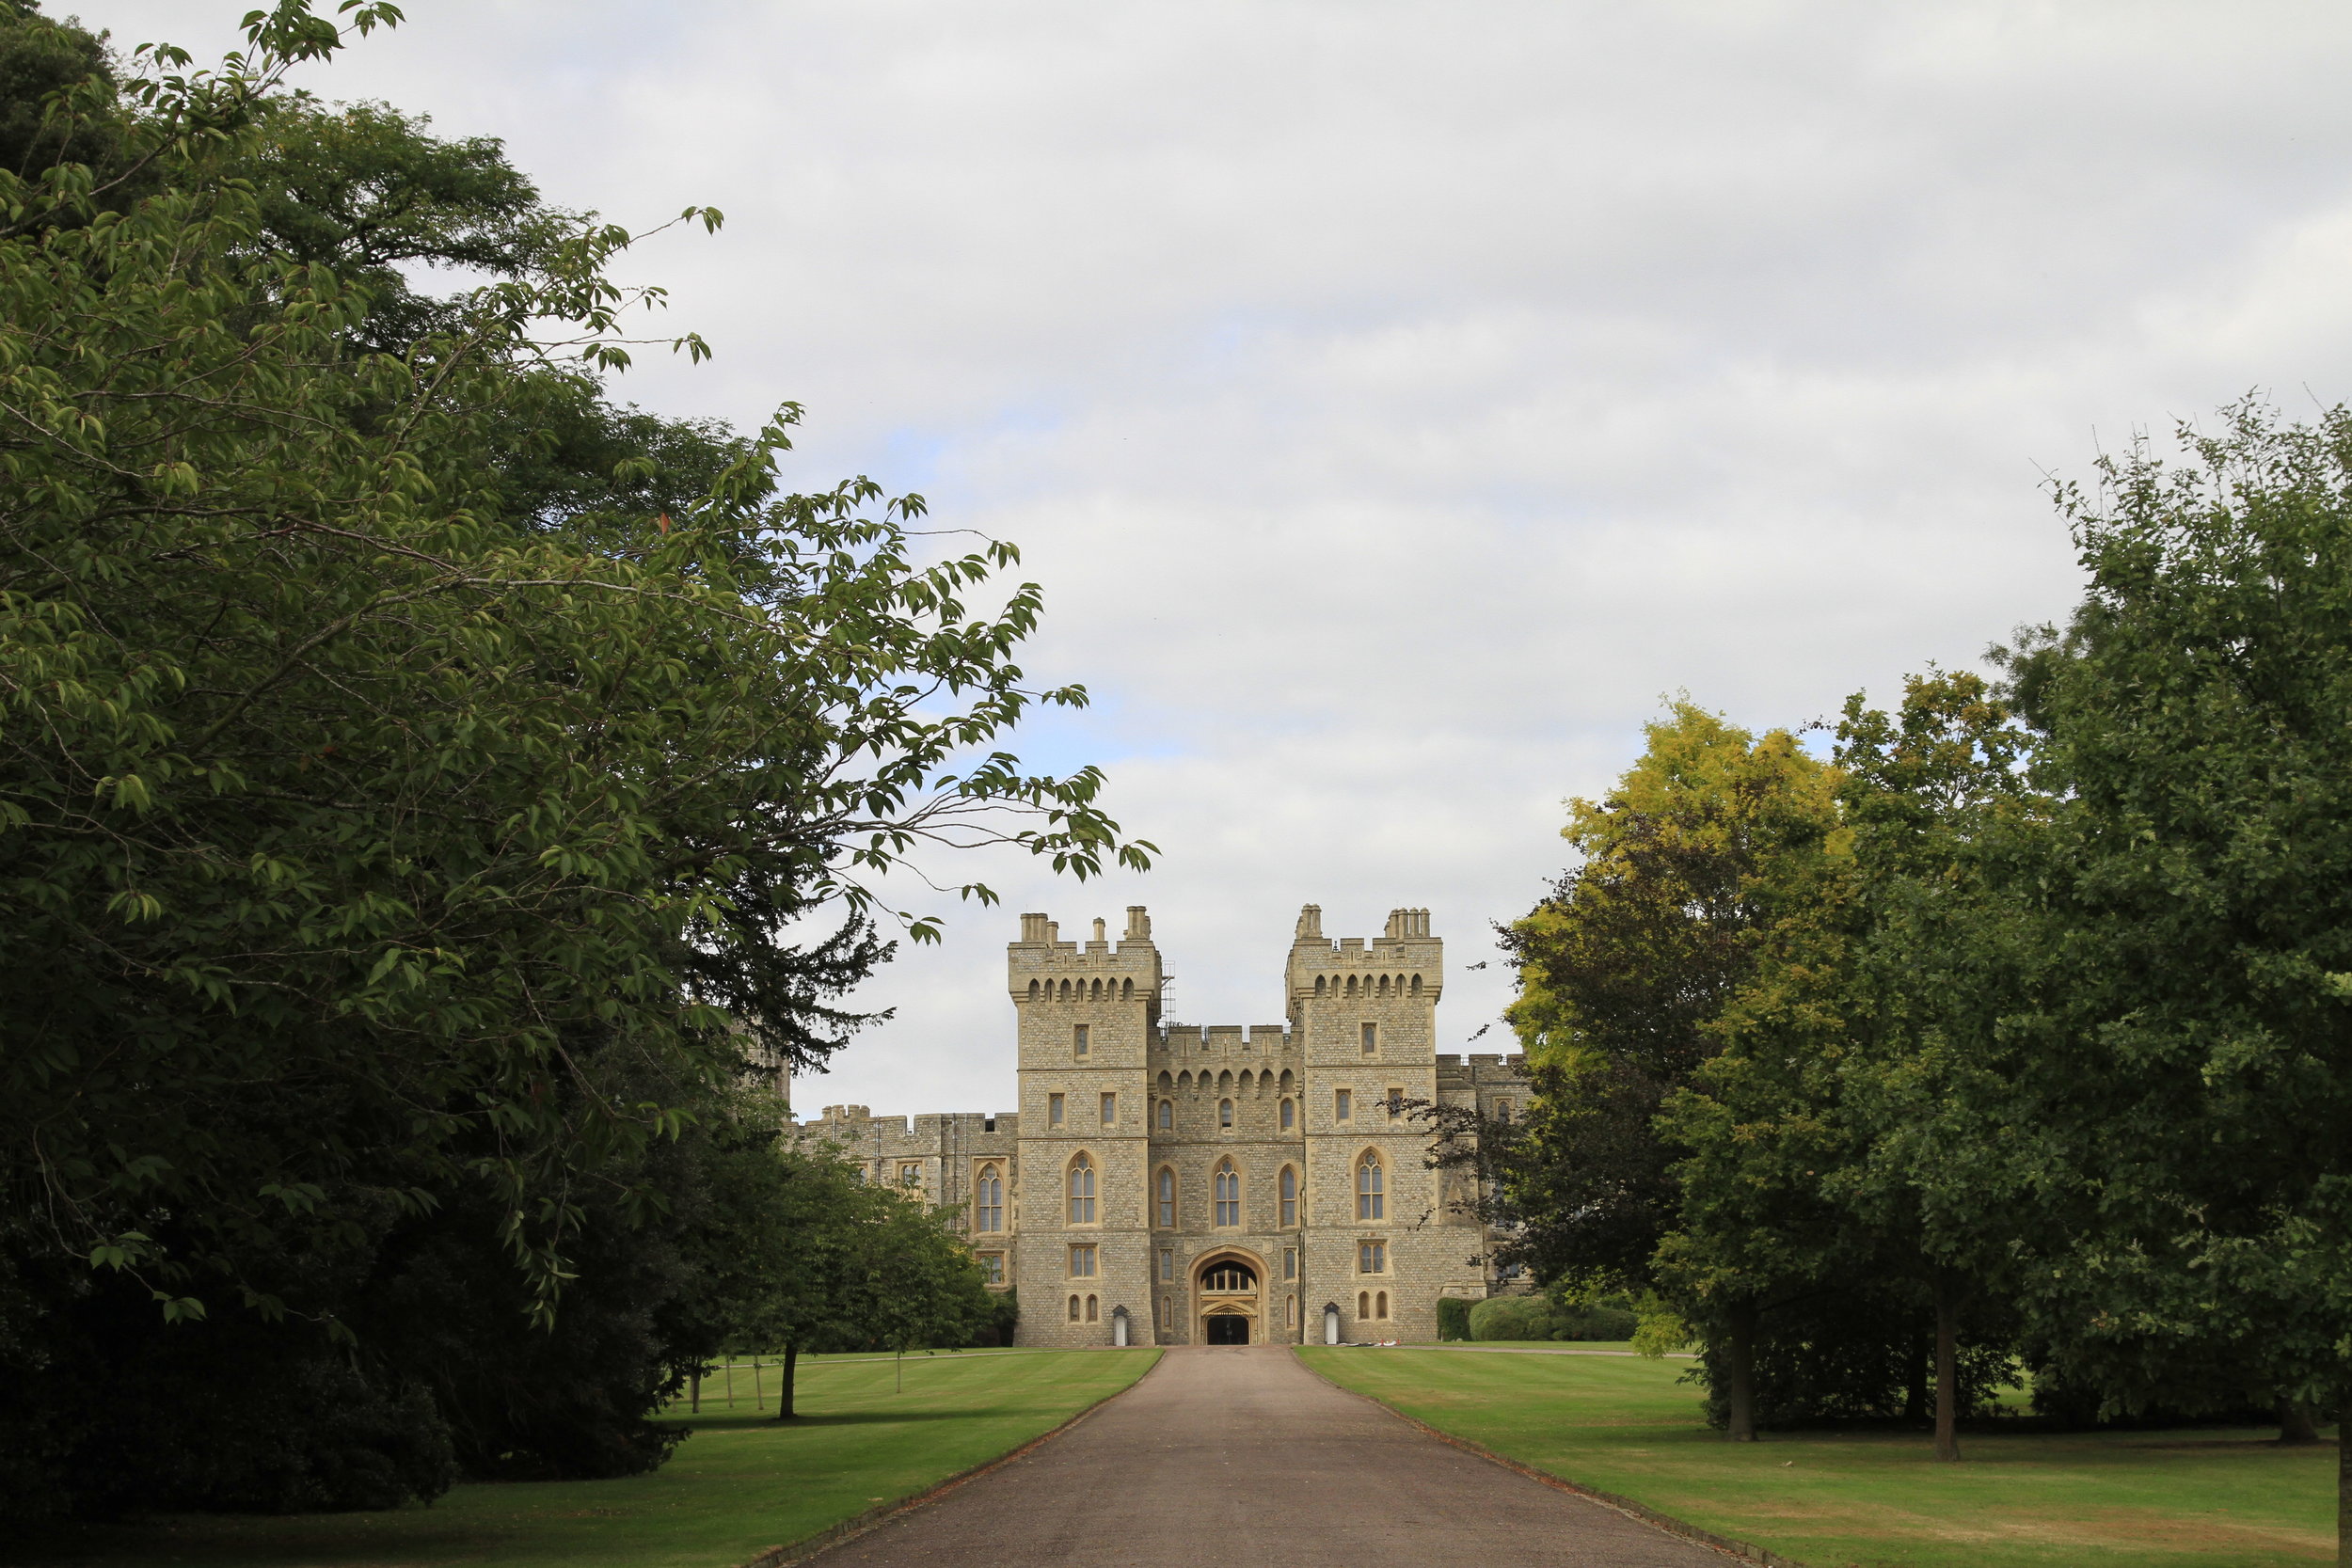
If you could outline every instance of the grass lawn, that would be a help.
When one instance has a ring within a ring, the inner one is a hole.
[[[796,1422],[779,1427],[770,1409],[753,1413],[747,1364],[737,1372],[737,1409],[714,1408],[709,1379],[700,1417],[675,1416],[694,1429],[665,1466],[648,1476],[603,1481],[460,1485],[435,1505],[381,1513],[279,1517],[184,1515],[131,1525],[87,1528],[0,1546],[0,1561],[127,1568],[192,1563],[213,1568],[396,1568],[436,1563],[496,1568],[733,1568],[765,1547],[799,1541],[883,1501],[906,1497],[1027,1441],[1142,1376],[1157,1351],[967,1353],[908,1356],[899,1394],[891,1359],[806,1358],[799,1370]]]
[[[1623,1496],[1709,1530],[1766,1547],[1815,1568],[2259,1568],[2335,1560],[2335,1447],[2280,1449],[2272,1428],[2076,1434],[1963,1433],[1963,1464],[1934,1465],[1926,1433],[1774,1433],[1756,1445],[1732,1445],[1701,1424],[1696,1388],[1677,1383],[1688,1361],[1422,1349],[1315,1349],[1302,1353],[1314,1370],[1438,1428],[1570,1481]]]

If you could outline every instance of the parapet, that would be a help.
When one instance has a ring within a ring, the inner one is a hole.
[[[1309,905],[1302,908],[1286,968],[1286,982],[1291,999],[1329,993],[1334,987],[1349,997],[1360,994],[1362,986],[1372,985],[1379,996],[1405,996],[1436,1004],[1442,989],[1443,943],[1432,934],[1430,912],[1424,909],[1391,910],[1382,935],[1375,938],[1346,937],[1334,940],[1324,936],[1320,906]]]
[[[1093,920],[1091,938],[1083,943],[1059,940],[1057,924],[1041,911],[1022,914],[1020,940],[1008,944],[1009,989],[1015,1003],[1048,1000],[1156,999],[1163,980],[1159,956],[1152,939],[1152,923],[1144,905],[1128,906],[1125,931],[1115,945],[1107,939],[1105,920]]]

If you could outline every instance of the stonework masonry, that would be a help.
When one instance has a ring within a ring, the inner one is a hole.
[[[803,1130],[863,1163],[868,1179],[906,1186],[957,1211],[994,1284],[1019,1290],[1021,1345],[1246,1343],[1435,1339],[1440,1297],[1482,1298],[1503,1286],[1460,1177],[1430,1167],[1429,1125],[1410,1105],[1432,1102],[1506,1117],[1523,1106],[1529,1086],[1520,1056],[1437,1054],[1435,1012],[1443,986],[1443,952],[1425,910],[1394,910],[1381,937],[1326,939],[1317,905],[1302,910],[1284,969],[1284,1022],[1205,1027],[1163,1022],[1164,969],[1146,910],[1134,905],[1115,943],[1098,919],[1088,941],[1065,942],[1045,914],[1025,914],[1007,955],[1018,1044],[1018,1114],[874,1117],[866,1106],[833,1106]]]

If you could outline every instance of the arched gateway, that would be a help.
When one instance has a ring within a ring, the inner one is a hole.
[[[1211,1345],[1245,1345],[1266,1341],[1263,1313],[1264,1264],[1255,1254],[1237,1248],[1222,1248],[1203,1256],[1194,1266],[1194,1299],[1198,1306],[1197,1343]]]

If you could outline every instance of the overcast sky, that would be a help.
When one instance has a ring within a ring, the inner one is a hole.
[[[1331,934],[1375,934],[1391,906],[1428,906],[1453,959],[1440,1038],[1458,1050],[1508,998],[1489,925],[1526,910],[1563,863],[1561,799],[1603,791],[1640,749],[1640,725],[1677,689],[1753,727],[1804,723],[1931,661],[1965,666],[2018,624],[2063,614],[2078,579],[2042,485],[2130,438],[2258,388],[2295,411],[2352,395],[2352,8],[2316,4],[1379,4],[1373,0],[959,4],[405,0],[409,22],[304,80],[327,98],[386,98],[453,135],[496,135],[553,200],[639,227],[702,201],[726,212],[720,236],[663,236],[629,264],[673,291],[665,330],[700,330],[719,355],[703,368],[646,362],[619,391],[655,409],[755,422],[786,398],[808,406],[797,486],[860,472],[930,499],[935,520],[1017,540],[1049,608],[1025,665],[1042,682],[1084,681],[1097,705],[1019,745],[1040,762],[1106,767],[1115,816],[1166,850],[1160,870],[1081,887],[994,862],[1002,910],[950,910],[945,947],[904,955],[865,998],[899,1010],[795,1097],[898,1112],[1011,1108],[1013,1055],[1001,952],[1024,909],[1079,923],[1149,903],[1184,1022],[1279,1022],[1280,962],[1299,904],[1321,902]],[[217,55],[251,0],[87,0],[85,22]]]

